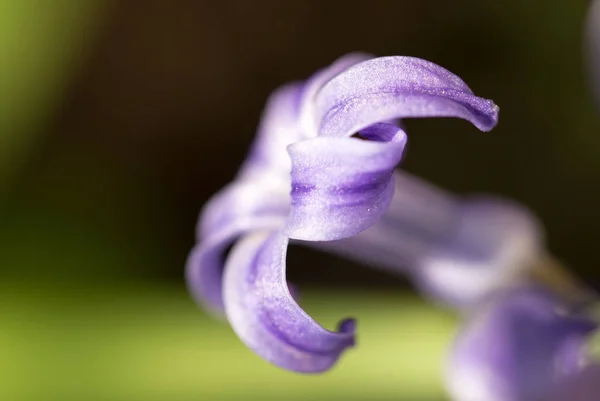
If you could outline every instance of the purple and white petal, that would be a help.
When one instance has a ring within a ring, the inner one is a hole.
[[[459,307],[467,307],[475,304],[484,297],[501,288],[523,278],[526,272],[538,265],[544,253],[543,229],[536,218],[527,210],[520,205],[501,199],[479,197],[461,201],[454,224],[446,228],[446,232],[434,242],[430,248],[421,254],[419,260],[415,263],[413,277],[417,286],[430,296],[447,304]]]
[[[362,261],[374,267],[383,269],[396,274],[410,274],[421,258],[454,226],[460,211],[460,201],[450,194],[402,170],[395,170],[394,175],[395,189],[390,205],[381,218],[374,225],[352,237],[334,241],[318,242],[308,242],[307,245]]]
[[[186,284],[193,299],[199,304],[203,306],[206,311],[218,316],[224,314],[224,310],[222,292],[222,282],[225,258],[225,250],[239,238],[239,232],[231,231],[233,232],[225,232],[219,235],[207,238],[203,241],[195,245],[188,257],[186,263]]]
[[[288,84],[276,90],[270,95],[262,115],[256,138],[249,153],[249,156],[240,170],[239,177],[243,179],[263,174],[288,174],[291,168],[289,157],[285,150],[288,145],[302,139],[316,136],[317,132],[312,122],[315,118],[313,105],[316,92],[328,81],[332,78],[353,65],[373,57],[369,54],[357,53],[350,53],[337,60],[331,65],[316,73],[305,82]]]
[[[255,176],[278,174],[282,176],[290,173],[290,160],[284,149],[290,144],[304,137],[303,131],[300,122],[300,114],[303,101],[304,85],[299,83],[285,85],[277,90],[269,97],[262,115],[256,138],[253,143],[247,159],[240,170],[237,178],[244,179],[250,179]]]
[[[212,232],[204,237],[191,251],[186,262],[186,282],[192,297],[208,311],[217,315],[222,315],[224,311],[222,290],[224,266],[226,262],[226,250],[240,238],[247,233],[267,229],[278,230],[285,222],[285,217],[278,214],[270,215],[266,214],[261,216],[246,216],[237,220],[226,226],[221,230]]]
[[[468,320],[452,346],[446,376],[448,388],[454,401],[528,401],[541,399],[558,382],[571,375],[579,372],[586,357],[586,341],[597,326],[596,322],[582,316],[571,315],[567,307],[552,294],[541,288],[523,287],[506,292],[494,299],[490,305]]]
[[[355,65],[327,82],[316,95],[316,119],[320,136],[350,136],[364,128],[379,122],[384,122],[396,119],[418,117],[456,117],[466,119],[483,131],[491,130],[497,123],[499,109],[492,101],[477,97],[461,79],[447,70],[433,63],[418,58],[395,56],[372,59]]]
[[[387,208],[394,192],[393,175],[394,168],[400,161],[406,140],[406,136],[400,128],[387,124],[379,124],[364,131],[363,135],[372,139],[377,138],[389,142],[367,141],[351,138],[319,137],[297,142],[287,147],[292,161],[292,177],[291,210],[287,221],[285,233],[291,238],[303,240],[324,241],[350,237],[367,228],[377,221]]]
[[[236,180],[222,189],[209,200],[202,209],[197,228],[197,240],[201,241],[206,237],[235,225],[249,225],[244,222],[253,219],[277,217],[283,219],[288,215],[290,207],[290,185],[289,180],[276,174],[269,175],[265,174],[255,175],[253,179]]]
[[[364,61],[374,58],[372,54],[356,52],[344,55],[325,68],[312,75],[304,84],[302,96],[301,125],[306,139],[317,136],[318,132],[318,115],[316,114],[315,101],[316,94],[328,81],[353,66]]]
[[[236,333],[246,345],[266,360],[282,368],[298,372],[315,373],[327,370],[336,362],[344,350],[355,345],[354,334],[355,325],[353,320],[345,320],[340,323],[338,332],[327,331],[299,307],[290,294],[286,283],[285,264],[288,241],[280,232],[258,231],[243,238],[233,249],[227,261],[223,286],[226,315]]]
[[[366,230],[354,236],[342,240],[311,243],[307,245],[354,258],[397,274],[409,275],[413,281],[426,295],[443,303],[462,308],[472,306],[491,293],[500,289],[525,275],[541,257],[544,249],[542,228],[535,217],[521,206],[499,199],[482,197],[462,200],[438,188],[403,171],[394,172],[395,190],[389,207],[377,222]]]
[[[212,312],[219,314],[223,313],[222,288],[222,274],[225,261],[225,250],[239,238],[248,232],[265,229],[279,230],[284,224],[289,210],[289,186],[277,179],[258,178],[254,180],[236,181],[226,187],[214,196],[203,208],[199,222],[197,232],[199,242],[189,255],[186,267],[187,284],[194,298]]]
[[[588,13],[586,33],[588,45],[588,52],[590,75],[590,79],[592,83],[595,96],[598,103],[600,106],[600,0],[592,0]]]

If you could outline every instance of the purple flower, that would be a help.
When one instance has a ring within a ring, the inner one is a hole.
[[[487,218],[476,211],[488,207],[506,210],[506,204],[495,201],[461,201],[394,169],[401,159],[407,137],[396,120],[411,117],[459,117],[469,121],[482,130],[490,130],[497,122],[498,108],[492,102],[475,96],[461,79],[433,63],[410,57],[371,58],[361,54],[352,54],[341,59],[303,83],[292,84],[279,89],[270,98],[250,154],[234,181],[211,199],[203,209],[198,227],[199,242],[190,255],[187,267],[187,280],[193,295],[215,312],[223,312],[240,338],[254,351],[275,365],[299,372],[321,372],[332,366],[344,350],[354,344],[354,324],[352,320],[343,320],[335,332],[324,329],[302,310],[290,295],[285,276],[286,251],[290,239],[358,257],[395,270],[433,265],[441,260],[470,261],[473,269],[497,259],[498,249],[490,242],[498,239],[491,233],[475,239],[469,227],[479,224],[485,226]],[[537,232],[534,228],[532,238],[537,250]],[[506,227],[520,227],[521,219],[515,224],[507,222]],[[231,254],[224,256],[225,249],[233,244]]]
[[[455,401],[539,401],[565,380],[580,372],[587,362],[586,341],[598,325],[591,318],[572,314],[569,305],[547,290],[539,287],[522,287],[512,289],[492,299],[490,305],[484,307],[466,321],[451,350],[447,373],[448,388]]]

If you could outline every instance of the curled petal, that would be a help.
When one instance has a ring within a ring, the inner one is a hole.
[[[237,180],[225,187],[211,198],[202,209],[197,229],[197,239],[201,241],[206,237],[235,225],[248,225],[245,221],[253,219],[277,217],[285,218],[289,212],[289,198],[290,184],[283,178],[276,174],[270,175],[263,174],[254,176],[252,180]]]
[[[499,199],[481,197],[461,200],[438,188],[403,171],[394,172],[395,190],[389,207],[377,222],[367,229],[354,236],[340,240],[315,243],[309,245],[355,258],[395,273],[408,274],[419,288],[428,296],[455,307],[471,307],[491,293],[499,290],[519,278],[541,258],[543,248],[543,230],[536,218],[521,206]]]
[[[319,136],[349,136],[362,129],[375,123],[401,118],[422,117],[456,117],[468,120],[481,130],[488,131],[496,125],[498,116],[498,108],[492,101],[476,97],[465,83],[457,76],[435,64],[418,58],[396,56],[376,58],[357,64],[330,80],[316,95],[316,113],[319,124]]]
[[[222,292],[222,281],[225,249],[235,241],[238,237],[240,233],[232,232],[225,233],[208,239],[196,245],[189,254],[186,264],[186,280],[187,286],[192,296],[196,302],[204,306],[206,310],[216,315],[224,315],[224,310]]]
[[[256,175],[270,174],[274,171],[282,175],[289,174],[290,168],[289,158],[285,151],[286,146],[302,138],[303,132],[299,122],[304,85],[296,83],[283,86],[271,94],[264,109],[256,138],[253,144],[248,157],[241,169],[239,174],[240,178],[250,178]]]
[[[371,54],[358,52],[352,52],[354,53],[349,53],[335,60],[332,64],[312,75],[307,81],[304,94],[305,100],[310,102],[314,101],[314,96],[319,89],[330,80],[341,73],[355,65],[373,58],[375,57]]]
[[[306,82],[303,88],[302,99],[301,124],[306,138],[317,136],[318,130],[318,117],[315,112],[314,103],[316,94],[323,85],[336,76],[354,65],[370,59],[375,56],[365,53],[354,52],[342,56],[329,66],[312,75]]]
[[[540,400],[558,381],[578,372],[585,357],[585,345],[587,338],[598,325],[590,319],[570,314],[565,305],[553,295],[539,288],[528,288],[522,287],[505,293],[493,300],[492,304],[466,322],[452,347],[447,372],[447,384],[455,401],[523,401]]]
[[[354,236],[336,241],[308,242],[308,245],[363,261],[375,267],[384,269],[396,274],[414,274],[420,261],[431,249],[433,245],[438,243],[455,224],[460,215],[460,202],[452,195],[402,170],[395,170],[394,175],[395,187],[393,197],[387,210],[375,224]]]
[[[263,111],[257,135],[248,158],[240,170],[239,177],[244,178],[250,178],[258,175],[275,173],[282,175],[289,174],[290,168],[290,161],[285,149],[288,145],[304,138],[317,136],[316,128],[314,124],[314,110],[312,106],[316,92],[328,81],[339,73],[360,62],[367,60],[373,56],[361,53],[351,53],[337,60],[331,65],[318,72],[305,82],[289,84],[279,88],[271,94]]]
[[[352,236],[372,225],[387,209],[394,190],[393,177],[393,170],[401,158],[406,138],[404,132],[397,127],[393,127],[394,135],[387,124],[378,124],[386,128],[366,130],[366,135],[386,137],[390,142],[365,141],[354,138],[345,138],[319,137],[298,142],[289,146],[288,151],[292,160],[292,193],[291,211],[286,226],[286,233],[290,238],[315,241],[333,240]]]
[[[590,73],[590,78],[593,86],[593,90],[596,97],[596,100],[600,106],[600,0],[592,0],[588,13],[587,30],[588,53]]]
[[[524,272],[535,266],[542,256],[543,250],[543,230],[536,218],[521,206],[501,199],[485,198],[475,198],[463,201],[457,211],[455,222],[447,228],[443,236],[434,241],[428,250],[420,255],[413,276],[417,285],[432,297],[455,306],[468,306],[473,305],[492,292],[501,288],[518,277],[522,277]]]
[[[286,218],[278,215],[263,215],[265,216],[247,217],[239,220],[219,231],[212,232],[193,248],[188,257],[186,264],[186,282],[190,292],[195,300],[202,305],[209,311],[217,315],[222,315],[224,311],[222,291],[224,264],[225,266],[225,250],[246,233],[264,229],[279,229],[284,223]]]
[[[285,274],[285,262],[288,240],[277,231],[273,232],[263,231],[248,235],[235,246],[227,262],[224,281],[224,297],[226,314],[234,330],[246,345],[266,360],[280,367],[294,371],[310,373],[322,372],[328,369],[334,364],[345,349],[354,345],[354,321],[346,320],[340,323],[338,332],[332,332],[323,328],[301,309],[291,296],[287,286]]]
[[[195,299],[209,310],[218,314],[223,313],[222,288],[222,276],[226,249],[247,232],[269,228],[278,229],[283,226],[286,217],[289,211],[289,201],[288,186],[276,180],[237,181],[229,185],[213,197],[203,209],[199,223],[197,236],[200,241],[189,255],[186,268],[187,285]]]

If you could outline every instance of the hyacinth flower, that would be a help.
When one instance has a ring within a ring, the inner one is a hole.
[[[574,309],[570,304],[546,287],[524,285],[512,288],[491,298],[489,304],[483,307],[467,320],[451,349],[446,378],[449,391],[455,401],[540,401],[551,395],[554,390],[570,384],[592,362],[588,344],[597,327],[595,319]]]
[[[394,168],[401,160],[407,138],[398,121],[404,117],[456,117],[465,119],[486,132],[497,124],[498,108],[491,101],[476,97],[460,78],[433,63],[409,57],[372,58],[362,54],[352,54],[341,59],[304,82],[291,84],[276,91],[268,101],[255,142],[236,178],[205,205],[198,226],[198,243],[191,253],[187,265],[187,281],[193,296],[211,311],[224,314],[242,341],[267,361],[286,369],[302,372],[321,372],[331,367],[345,349],[354,345],[354,321],[343,320],[336,331],[327,331],[300,308],[288,290],[285,272],[286,251],[290,240],[345,255],[410,276],[431,296],[454,305],[470,304],[511,281],[525,268],[538,265],[545,257],[541,228],[531,214],[516,204],[492,198],[459,198]]]

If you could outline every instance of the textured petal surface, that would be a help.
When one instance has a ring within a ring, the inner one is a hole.
[[[277,215],[267,215],[259,217],[250,217],[240,220],[220,231],[214,232],[207,236],[193,248],[186,262],[186,283],[194,299],[209,311],[218,315],[223,314],[224,310],[222,293],[223,273],[226,260],[226,250],[246,233],[264,229],[278,229],[285,223],[285,218]]]
[[[560,380],[579,371],[584,353],[584,344],[587,336],[596,328],[596,324],[589,319],[569,315],[560,301],[541,289],[519,288],[506,293],[496,299],[493,304],[468,321],[452,346],[447,373],[447,384],[455,401],[529,401],[539,399]]]
[[[417,58],[396,56],[377,58],[357,64],[330,80],[316,95],[316,115],[319,122],[319,136],[349,136],[375,123],[401,118],[422,117],[456,117],[466,119],[482,130],[490,130],[496,125],[498,116],[498,107],[491,101],[477,97],[460,78],[439,66],[433,63]]]
[[[258,232],[247,236],[236,245],[227,261],[224,282],[224,297],[227,316],[233,328],[245,344],[269,362],[286,369],[300,372],[313,373],[327,370],[334,364],[345,349],[354,345],[354,321],[346,320],[340,323],[338,332],[332,332],[323,328],[301,309],[291,296],[287,286],[285,274],[285,262],[288,240],[278,232]]]
[[[372,55],[361,53],[350,53],[337,60],[329,66],[315,73],[306,82],[288,84],[274,91],[269,98],[262,115],[256,139],[253,144],[248,158],[240,170],[240,177],[249,178],[264,174],[289,174],[291,166],[289,156],[285,150],[288,145],[299,140],[317,136],[317,127],[315,123],[315,117],[314,98],[317,91],[332,78],[352,66],[373,57]]]
[[[591,80],[598,105],[600,105],[600,0],[593,0],[590,5],[587,24],[587,35]]]
[[[316,112],[315,99],[317,92],[331,79],[353,66],[364,61],[375,57],[371,54],[355,52],[347,54],[337,59],[334,63],[312,75],[306,82],[303,88],[302,99],[301,126],[305,134],[305,138],[315,137],[318,133],[319,116]]]
[[[521,206],[504,200],[480,197],[461,202],[454,224],[448,227],[446,233],[425,252],[421,255],[416,267],[414,277],[418,286],[431,296],[453,306],[468,306],[474,304],[490,293],[508,284],[517,277],[521,276],[541,258],[544,247],[543,240],[543,230],[535,217]]]
[[[312,242],[308,245],[363,261],[375,267],[402,274],[410,274],[420,260],[455,224],[460,212],[460,202],[450,194],[402,170],[395,170],[394,175],[395,189],[390,205],[381,218],[374,225],[354,236],[336,241]]]
[[[365,131],[364,135],[390,142],[366,141],[354,138],[319,137],[298,142],[289,146],[288,151],[292,160],[292,206],[286,227],[286,235],[295,239],[318,241],[339,239],[349,237],[369,227],[385,212],[394,193],[393,170],[400,160],[406,139],[404,132],[395,126],[387,124],[380,124]]]
[[[501,289],[531,268],[542,255],[543,245],[543,231],[535,217],[519,205],[500,199],[479,197],[474,199],[461,200],[403,171],[395,171],[395,191],[389,207],[375,224],[359,234],[342,240],[313,243],[308,245],[359,259],[377,267],[397,273],[410,275],[414,282],[427,296],[456,307],[471,307],[491,293]]]
[[[186,268],[187,283],[194,298],[210,310],[219,314],[223,312],[222,289],[222,277],[225,260],[225,250],[239,238],[247,232],[269,228],[276,230],[283,226],[289,210],[289,186],[277,180],[265,179],[257,180],[237,181],[226,187],[212,198],[203,209],[198,227],[198,237],[200,241],[189,255]]]

